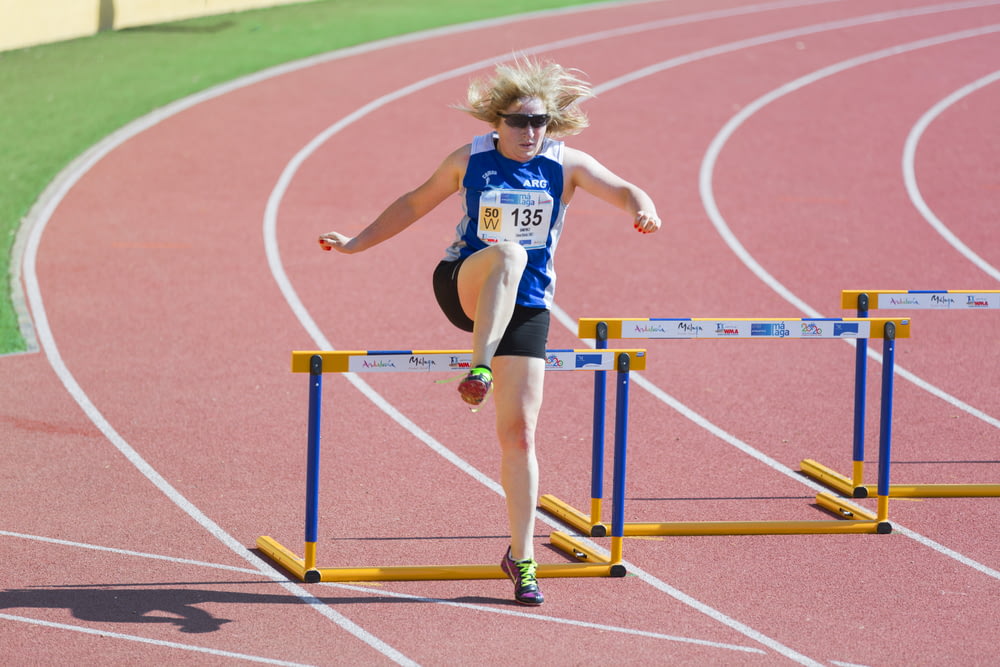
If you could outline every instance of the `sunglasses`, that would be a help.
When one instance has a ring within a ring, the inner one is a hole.
[[[506,125],[513,128],[520,129],[526,128],[529,124],[533,128],[540,128],[545,126],[549,123],[551,119],[549,114],[529,114],[515,113],[511,114],[497,113],[503,119]]]

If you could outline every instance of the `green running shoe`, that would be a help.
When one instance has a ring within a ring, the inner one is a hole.
[[[541,605],[544,601],[544,597],[539,588],[536,576],[537,563],[532,559],[517,561],[512,559],[509,547],[501,563],[501,570],[509,576],[515,585],[515,600],[519,603],[526,605],[535,606]]]

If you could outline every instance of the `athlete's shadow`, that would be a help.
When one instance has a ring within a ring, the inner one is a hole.
[[[45,587],[1,590],[0,595],[0,609],[68,609],[78,620],[102,623],[164,623],[176,625],[181,633],[203,633],[216,632],[232,620],[214,616],[199,605],[220,604],[247,605],[303,605],[302,599],[290,594],[272,594],[246,593],[189,588],[168,588],[169,584],[142,584],[131,587],[88,586]],[[396,598],[376,594],[369,596],[318,596],[321,602],[328,605],[401,603],[416,604],[434,603],[439,600],[418,597]],[[505,600],[476,597],[462,597],[450,601],[457,602],[489,604],[504,604]],[[260,584],[260,582],[211,582],[215,585],[222,583]]]
[[[176,625],[181,633],[204,633],[217,631],[230,620],[216,617],[196,605],[211,602],[259,602],[261,596],[203,590],[181,589],[152,589],[80,587],[67,588],[15,589],[0,591],[0,609],[23,608],[65,608],[70,610],[75,618],[86,621],[109,623],[167,623]]]

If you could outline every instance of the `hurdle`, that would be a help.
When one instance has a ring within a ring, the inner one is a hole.
[[[625,536],[762,535],[871,533],[886,534],[893,530],[888,520],[888,492],[890,471],[891,425],[895,339],[910,337],[910,321],[903,318],[726,318],[581,318],[578,322],[579,338],[595,338],[597,349],[605,349],[608,339],[748,339],[786,340],[790,339],[833,340],[853,338],[882,338],[886,362],[882,377],[879,477],[877,513],[872,513],[825,492],[816,495],[817,505],[837,516],[832,520],[689,521],[671,522],[626,522],[622,529]],[[552,495],[540,497],[541,507],[582,533],[602,537],[608,528],[599,521],[603,492],[599,466],[595,462],[591,482],[591,514],[586,514]],[[594,461],[604,459],[603,439],[598,435],[596,421],[592,448]],[[595,387],[595,404],[600,399]]]
[[[261,552],[298,580],[308,583],[326,582],[485,579],[507,579],[500,566],[471,564],[364,567],[317,567],[318,511],[321,436],[322,378],[324,373],[352,373],[466,371],[471,368],[471,350],[388,350],[384,351],[292,351],[292,373],[308,373],[310,382],[307,433],[307,453],[304,556],[300,557],[270,536],[259,536],[256,543]],[[614,504],[610,557],[606,558],[575,537],[561,531],[554,531],[550,537],[551,544],[579,562],[539,564],[536,575],[540,577],[624,577],[627,571],[622,562],[629,374],[631,370],[644,370],[646,363],[646,351],[641,349],[611,350],[546,350],[546,371],[617,371],[618,385],[616,400]]]
[[[870,310],[1000,310],[1000,290],[841,290],[842,308],[856,310],[858,317],[867,317]],[[844,475],[812,459],[803,459],[800,464],[802,472],[849,497],[864,498],[877,491],[874,485],[864,483],[865,435],[864,411],[867,365],[867,339],[858,339],[855,366],[855,422],[854,426],[851,476]],[[925,498],[966,497],[1000,497],[1000,484],[955,483],[925,484],[897,484],[890,485],[889,495],[893,497]]]

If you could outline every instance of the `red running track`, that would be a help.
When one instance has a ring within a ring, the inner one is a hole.
[[[995,499],[893,500],[891,535],[626,538],[624,579],[546,579],[544,608],[517,608],[505,580],[299,585],[252,551],[259,534],[301,549],[304,484],[306,380],[287,371],[292,349],[465,348],[469,341],[440,316],[427,283],[455,225],[458,203],[445,204],[406,234],[360,257],[317,252],[314,237],[331,227],[353,232],[482,127],[447,106],[461,99],[468,76],[520,49],[584,69],[601,94],[587,105],[593,126],[572,142],[653,193],[667,226],[654,237],[636,235],[621,214],[583,195],[575,200],[559,255],[558,307],[568,317],[838,317],[840,289],[989,289],[996,278],[949,245],[920,214],[903,180],[904,145],[920,118],[958,89],[987,81],[936,116],[916,145],[914,171],[920,194],[934,214],[990,267],[1000,266],[1000,238],[990,230],[1000,203],[995,159],[1000,2],[832,1],[763,3],[673,1],[614,4],[489,23],[382,43],[264,74],[158,113],[100,144],[55,184],[31,219],[22,275],[42,350],[4,358],[0,426],[4,454],[0,647],[10,663],[52,663],[505,664],[513,661],[577,665],[599,657],[632,664],[986,665],[995,661],[1000,591]],[[805,456],[849,469],[853,349],[840,343],[649,341],[650,364],[632,389],[627,519],[640,521],[830,518],[813,504],[814,486],[795,471]],[[505,529],[490,409],[472,415],[434,376],[364,376],[365,384],[425,434],[419,439],[342,376],[327,376],[319,555],[321,567],[495,562],[503,552]],[[896,362],[938,393],[896,378],[893,479],[913,482],[1000,481],[996,315],[926,312],[913,313],[913,339],[898,341]],[[589,492],[590,374],[551,374],[539,434],[543,490],[586,508]],[[552,521],[538,523],[540,561],[565,559],[547,544]],[[581,347],[572,330],[557,323],[549,347]],[[877,405],[870,398],[868,433],[876,433]]]

